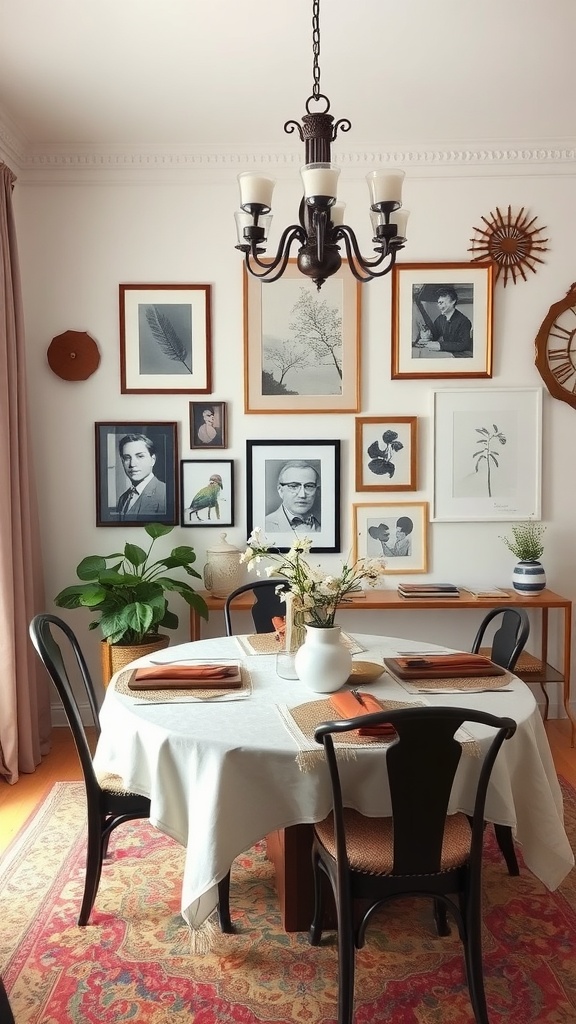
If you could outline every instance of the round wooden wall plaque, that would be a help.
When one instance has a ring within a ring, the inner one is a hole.
[[[73,331],[69,330],[53,338],[47,352],[48,363],[53,372],[64,380],[73,381],[85,380],[95,372],[100,363],[100,355],[97,344],[87,332]]]

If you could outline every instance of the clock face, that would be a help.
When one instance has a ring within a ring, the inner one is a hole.
[[[536,339],[536,354],[535,363],[552,396],[571,404],[576,409],[576,285],[572,285],[565,299],[551,306],[549,313],[542,325]]]

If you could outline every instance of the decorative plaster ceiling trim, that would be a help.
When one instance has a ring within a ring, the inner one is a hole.
[[[118,177],[127,174],[166,175],[231,173],[249,167],[266,167],[280,174],[299,169],[303,155],[298,148],[287,151],[268,147],[176,146],[143,147],[137,150],[118,146],[99,147],[45,146],[41,148],[17,146],[15,137],[6,134],[0,121],[0,142],[6,138],[15,154],[21,181],[40,181],[45,177],[53,181],[60,175],[68,180],[72,174],[77,181],[97,175]],[[371,144],[352,150],[338,150],[337,160],[342,170],[363,168],[368,169],[380,165],[395,165],[417,172],[437,169],[456,172],[467,166],[483,172],[489,170],[504,173],[516,170],[547,172],[576,172],[576,139],[562,139],[545,142],[520,141],[505,146],[501,141],[493,142],[399,146],[384,148]]]

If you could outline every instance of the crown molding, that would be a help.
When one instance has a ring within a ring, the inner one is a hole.
[[[28,145],[7,123],[0,120],[0,147],[6,150],[20,183],[109,181],[152,180],[165,181],[204,178],[213,180],[215,175],[229,176],[247,167],[263,167],[280,175],[292,175],[300,166],[303,157],[300,150],[260,146],[249,147],[196,145],[127,147],[118,145],[98,146]],[[552,140],[517,140],[505,143],[501,140],[473,142],[396,145],[384,148],[376,144],[367,144],[352,150],[338,150],[337,159],[343,173],[383,165],[401,166],[412,174],[460,174],[467,168],[477,174],[548,173],[573,174],[576,170],[576,138]]]

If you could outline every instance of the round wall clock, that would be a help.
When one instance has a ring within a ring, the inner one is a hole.
[[[563,299],[553,304],[542,324],[535,340],[535,363],[551,395],[556,398],[566,402],[576,408],[576,283],[573,283]]]

